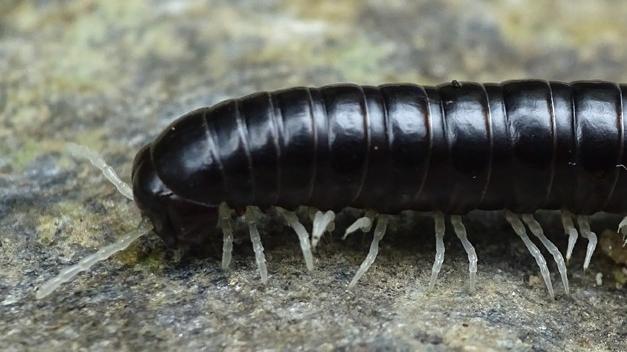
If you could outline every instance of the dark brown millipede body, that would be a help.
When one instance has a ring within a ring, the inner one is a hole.
[[[139,151],[133,164],[132,185],[135,203],[154,226],[155,232],[170,246],[200,246],[215,239],[216,225],[224,229],[225,255],[230,261],[231,208],[245,210],[263,281],[266,262],[256,226],[257,211],[279,206],[288,223],[298,233],[306,260],[309,252],[309,236],[291,211],[300,206],[336,211],[349,207],[368,211],[347,232],[369,229],[376,220],[374,246],[352,282],[353,286],[375,258],[377,244],[385,232],[388,215],[407,210],[430,212],[434,215],[437,251],[431,284],[435,283],[443,258],[444,215],[449,215],[454,230],[469,255],[472,288],[477,264],[476,252],[468,240],[461,216],[472,210],[505,210],[506,218],[538,262],[551,296],[553,292],[545,260],[526,234],[527,227],[552,254],[558,266],[566,293],[569,287],[562,255],[544,235],[541,226],[530,214],[541,209],[561,210],[565,230],[569,235],[568,259],[579,232],[589,240],[585,268],[596,245],[596,235],[590,231],[587,215],[598,212],[627,213],[627,166],[625,123],[623,116],[624,85],[599,81],[566,83],[540,80],[521,80],[486,84],[456,81],[434,87],[409,84],[370,86],[343,84],[314,88],[299,87],[271,92],[260,92],[189,112],[169,125],[157,139]],[[313,246],[333,220],[333,212],[317,212],[312,232]]]

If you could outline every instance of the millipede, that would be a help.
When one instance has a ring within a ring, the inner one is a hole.
[[[545,257],[530,238],[527,230],[543,245],[556,263],[565,293],[570,293],[565,259],[532,214],[543,209],[560,211],[564,232],[569,237],[565,257],[569,260],[580,233],[587,241],[584,269],[588,267],[598,239],[591,230],[589,216],[597,212],[627,214],[627,140],[624,114],[625,85],[602,81],[561,82],[541,80],[520,80],[486,84],[454,81],[436,86],[393,84],[377,86],[338,84],[318,88],[298,87],[270,92],[260,92],[189,112],[171,123],[155,140],[139,150],[133,162],[132,185],[125,184],[98,154],[81,145],[67,144],[71,154],[90,160],[123,195],[135,202],[143,217],[138,228],[58,274],[38,288],[36,298],[43,298],[82,271],[124,249],[139,237],[154,232],[170,247],[197,247],[222,239],[222,268],[229,269],[233,249],[234,217],[239,213],[248,229],[261,282],[266,283],[268,276],[258,220],[273,208],[297,235],[306,267],[314,270],[313,251],[323,234],[333,229],[335,214],[344,208],[355,208],[362,214],[344,231],[344,238],[352,232],[373,230],[373,239],[368,253],[347,287],[353,288],[375,260],[391,217],[405,210],[424,212],[433,217],[436,253],[428,286],[435,286],[444,258],[444,237],[447,220],[467,254],[469,263],[469,289],[475,289],[478,258],[462,219],[471,210],[500,211],[536,261],[550,297],[555,297]],[[301,206],[316,209],[310,234],[294,211]],[[619,223],[617,233],[627,234],[627,216]]]

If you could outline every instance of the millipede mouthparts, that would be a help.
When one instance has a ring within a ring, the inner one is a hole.
[[[505,218],[536,261],[551,298],[554,293],[545,258],[527,234],[527,229],[546,248],[556,263],[566,295],[569,289],[565,260],[556,246],[548,239],[533,213],[540,209],[560,210],[563,227],[568,237],[565,259],[570,258],[579,233],[588,241],[584,269],[588,267],[598,239],[590,229],[589,215],[599,212],[627,214],[627,164],[624,110],[625,85],[601,81],[585,81],[568,83],[539,80],[522,80],[483,84],[457,81],[433,87],[407,84],[368,86],[341,84],[315,88],[299,87],[271,92],[261,92],[192,111],[171,123],[155,140],[138,151],[133,164],[132,187],[124,183],[99,155],[80,145],[67,145],[73,155],[91,160],[126,198],[134,200],[145,219],[136,230],[70,267],[40,287],[36,298],[43,298],[82,271],[120,251],[141,236],[153,231],[169,246],[202,246],[223,236],[222,268],[229,268],[234,234],[234,209],[245,218],[262,283],[269,278],[258,223],[264,212],[274,208],[297,235],[307,269],[314,270],[313,251],[323,234],[334,229],[335,212],[348,207],[362,210],[364,214],[345,230],[344,237],[353,232],[375,230],[369,252],[348,286],[353,288],[374,262],[391,217],[403,210],[427,212],[433,216],[436,250],[429,286],[434,287],[444,259],[444,236],[447,216],[469,259],[469,288],[475,288],[478,258],[462,219],[471,210],[504,210]],[[317,209],[310,234],[293,211],[301,205]],[[617,231],[627,235],[627,216],[619,223]]]

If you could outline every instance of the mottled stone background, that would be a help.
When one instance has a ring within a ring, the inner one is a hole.
[[[433,233],[429,218],[400,217],[384,240],[378,260],[352,293],[345,287],[368,249],[369,237],[357,234],[347,242],[328,237],[317,252],[316,271],[306,273],[294,234],[276,226],[263,228],[279,240],[264,238],[271,276],[268,286],[260,286],[249,246],[245,242],[236,247],[233,272],[225,276],[215,258],[189,258],[167,251],[155,237],[146,238],[44,300],[34,301],[34,289],[61,269],[134,227],[138,220],[133,205],[123,198],[87,163],[74,161],[62,152],[63,142],[76,141],[100,151],[127,180],[134,152],[182,112],[232,96],[296,85],[319,85],[343,81],[372,84],[407,81],[431,84],[453,79],[487,81],[532,77],[565,80],[593,78],[627,82],[627,3],[615,1],[327,1],[190,1],[168,0],[138,1],[0,1],[0,350],[136,350],[140,349],[205,350],[409,350],[624,351],[627,347],[627,301],[625,297],[625,255],[614,246],[611,257],[598,250],[587,274],[582,271],[584,245],[580,243],[569,266],[572,296],[565,296],[550,262],[558,299],[549,300],[531,256],[500,217],[470,217],[470,234],[479,255],[479,290],[472,295],[465,290],[467,260],[459,242],[447,234],[444,269],[435,292],[425,290],[434,254]],[[557,216],[541,217],[561,250],[566,244]],[[616,224],[617,218],[593,222],[597,232]],[[613,236],[605,235],[601,245],[609,253]],[[337,221],[340,231],[351,219],[346,215]]]

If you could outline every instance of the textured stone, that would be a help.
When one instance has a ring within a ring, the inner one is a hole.
[[[276,224],[264,227],[270,282],[261,287],[248,243],[236,244],[232,273],[224,274],[216,258],[189,258],[167,250],[152,235],[41,301],[34,301],[34,289],[55,273],[133,228],[139,219],[132,204],[119,195],[90,165],[70,159],[63,151],[63,142],[74,141],[97,149],[128,180],[133,153],[181,113],[232,96],[297,85],[319,85],[343,81],[370,84],[397,82],[437,83],[451,79],[489,81],[528,77],[568,80],[589,78],[627,81],[626,4],[614,2],[426,1],[244,1],[60,1],[44,0],[0,2],[0,350],[95,350],[180,349],[357,350],[625,350],[627,338],[625,291],[616,273],[622,269],[598,251],[587,274],[581,271],[585,247],[580,241],[569,266],[572,296],[564,297],[553,262],[549,264],[558,298],[551,302],[541,281],[529,279],[539,274],[532,258],[500,217],[472,216],[469,234],[479,256],[479,290],[470,295],[465,288],[468,264],[460,243],[448,232],[446,239],[446,259],[434,292],[425,291],[435,251],[432,224],[426,217],[394,219],[377,261],[354,290],[346,293],[346,286],[366,253],[370,237],[355,233],[345,243],[338,239],[351,218],[342,214],[334,238],[326,236],[316,254],[316,271],[307,273],[294,234]],[[566,241],[555,214],[541,218],[553,240],[564,250]],[[596,232],[616,225],[617,218],[593,222]],[[595,287],[595,273],[603,273],[603,286]]]

